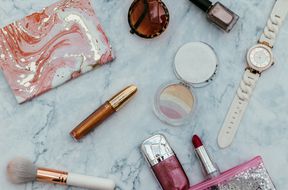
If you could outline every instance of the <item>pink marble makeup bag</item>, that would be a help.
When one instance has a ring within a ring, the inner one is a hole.
[[[89,0],[62,0],[38,12],[34,13],[1,29],[0,30],[0,67],[4,74],[19,104],[24,102],[87,72],[98,66],[113,60],[112,50],[107,38],[97,18]]]

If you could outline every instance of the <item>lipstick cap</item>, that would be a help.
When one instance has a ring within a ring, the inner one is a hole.
[[[141,150],[145,157],[148,163],[152,166],[153,166],[175,155],[174,151],[172,149],[169,144],[164,135],[159,134],[154,136],[153,136],[144,141],[141,146]]]
[[[137,87],[134,85],[130,85],[118,93],[114,96],[108,101],[113,108],[117,111],[123,107],[135,94],[137,91]]]

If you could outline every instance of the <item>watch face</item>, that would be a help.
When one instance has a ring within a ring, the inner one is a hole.
[[[263,45],[256,45],[249,50],[247,57],[248,64],[253,68],[259,71],[262,71],[270,67],[273,62],[273,58],[271,50],[267,47]]]

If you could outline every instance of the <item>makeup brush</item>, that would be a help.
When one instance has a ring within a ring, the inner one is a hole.
[[[91,189],[98,190],[114,190],[115,186],[114,180],[107,179],[95,177],[76,174],[51,169],[43,168],[39,168],[33,163],[31,161],[24,158],[19,157],[10,161],[7,167],[7,173],[9,180],[13,183],[18,184],[36,181],[51,183],[65,185],[69,185],[78,187]]]

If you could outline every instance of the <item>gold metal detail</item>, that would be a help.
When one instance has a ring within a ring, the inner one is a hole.
[[[68,173],[63,171],[54,170],[52,169],[42,168],[38,168],[37,173],[36,181],[37,179],[37,181],[50,183],[66,185],[68,176]]]
[[[271,46],[268,42],[264,41],[259,42],[261,41],[257,42],[260,44],[262,44],[268,46],[268,47],[273,48],[273,46]]]
[[[137,87],[134,85],[130,85],[132,86],[129,86],[117,94],[108,101],[115,110],[117,111],[123,107],[135,94],[137,91]]]

